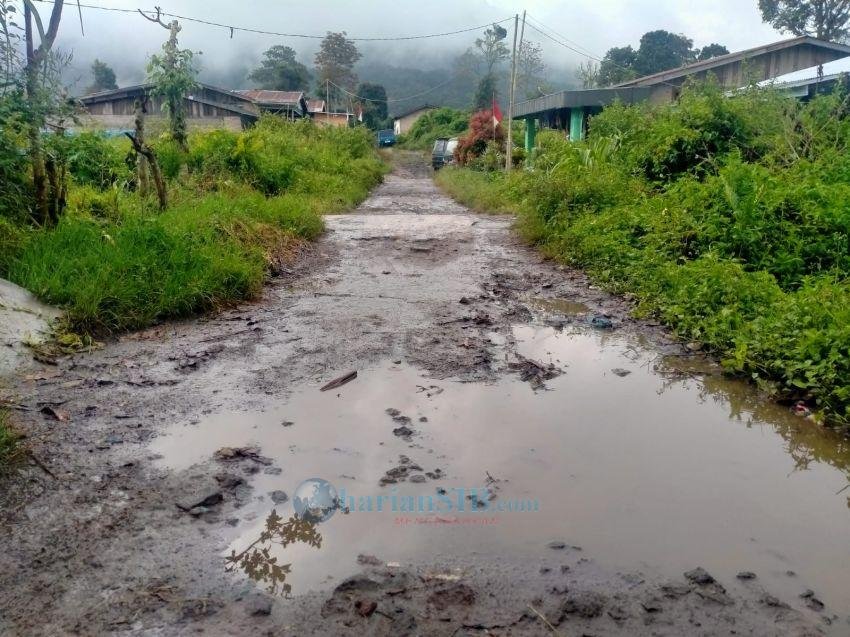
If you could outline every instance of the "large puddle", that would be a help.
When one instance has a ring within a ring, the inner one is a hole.
[[[850,611],[850,488],[850,446],[847,441],[760,398],[750,387],[715,376],[694,379],[676,372],[676,365],[618,333],[519,326],[513,330],[519,354],[564,369],[537,392],[514,373],[493,384],[434,381],[393,360],[361,370],[357,379],[331,392],[308,386],[261,412],[218,413],[194,425],[180,425],[153,445],[170,467],[184,468],[209,459],[218,448],[255,445],[282,470],[278,475],[261,470],[253,479],[255,498],[239,510],[231,548],[239,554],[250,546],[259,550],[258,558],[240,565],[267,585],[275,572],[295,594],[325,587],[356,571],[358,554],[377,555],[382,561],[417,564],[458,559],[542,560],[553,555],[547,544],[555,540],[578,546],[604,566],[674,577],[699,564],[730,585],[740,570],[757,572],[760,583],[778,597],[794,600],[808,586],[835,612]],[[292,523],[292,498],[299,483],[308,478],[325,479],[344,495],[349,514],[338,513],[313,529]],[[285,568],[280,572],[263,563],[263,548]],[[286,503],[275,505],[267,494],[281,490],[290,496]],[[280,517],[267,528],[267,517],[273,507]]]

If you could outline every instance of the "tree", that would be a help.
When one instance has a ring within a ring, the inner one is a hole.
[[[504,149],[504,131],[501,125],[495,126],[492,110],[488,108],[474,113],[470,119],[469,132],[464,136],[460,138],[455,154],[460,164],[465,165],[470,161],[482,155],[490,143],[494,141],[497,148]]]
[[[844,42],[850,39],[850,29],[847,24],[850,20],[850,0],[759,0],[758,4],[763,20],[778,30],[800,36],[811,36],[825,41]]]
[[[49,189],[47,166],[41,141],[41,131],[47,120],[48,105],[50,97],[46,95],[39,80],[48,63],[60,23],[64,0],[55,0],[52,8],[47,30],[43,26],[43,21],[31,0],[24,0],[24,28],[26,60],[23,68],[26,103],[28,109],[27,134],[29,141],[29,156],[31,164],[35,204],[35,216],[38,223],[51,224],[58,220],[60,194]],[[39,43],[36,48],[33,23],[34,21],[39,34]]]
[[[496,95],[496,78],[491,74],[487,74],[480,79],[475,93],[473,105],[473,110],[491,109]]]
[[[576,71],[576,77],[580,80],[583,89],[590,89],[599,86],[600,66],[594,60],[588,60],[580,64]]]
[[[636,77],[637,73],[634,69],[637,53],[630,45],[625,47],[613,47],[607,51],[600,65],[598,79],[599,86],[608,86],[620,83]]]
[[[517,53],[517,91],[522,95],[529,97],[533,94],[537,94],[536,87],[541,84],[546,67],[542,55],[542,49],[540,45],[531,41],[523,41],[520,46]]]
[[[159,21],[159,9],[156,20],[149,18],[169,30],[169,37],[162,47],[162,54],[151,56],[147,69],[148,80],[154,84],[152,94],[165,98],[164,109],[168,114],[170,131],[174,140],[184,151],[188,153],[187,130],[184,103],[186,95],[198,85],[195,79],[197,72],[194,62],[194,54],[191,50],[178,48],[178,35],[181,29],[176,19],[167,25]]]
[[[712,43],[700,49],[697,58],[700,61],[706,60],[723,55],[729,54],[729,50],[723,45]]]
[[[487,75],[492,75],[496,67],[510,56],[510,51],[504,41],[507,36],[507,31],[501,26],[495,24],[484,31],[484,36],[480,37],[475,40],[475,47],[479,50],[479,55],[485,66]]]
[[[643,34],[634,64],[634,70],[640,75],[648,75],[669,69],[676,68],[695,61],[696,54],[693,48],[693,41],[685,36],[662,30],[657,30]]]
[[[307,67],[296,60],[296,53],[290,46],[276,45],[265,51],[259,67],[252,71],[248,78],[256,82],[259,88],[265,89],[290,91],[307,89],[310,81],[310,73]]]
[[[598,82],[600,86],[607,86],[624,82],[640,76],[649,75],[728,53],[727,48],[714,42],[701,49],[694,49],[692,40],[683,35],[661,30],[644,33],[641,39],[637,51],[630,46],[610,48],[600,64]]]
[[[363,111],[363,121],[366,126],[374,130],[385,128],[388,117],[388,107],[386,89],[381,84],[367,83],[361,83],[357,89],[356,94],[362,98],[361,107]]]
[[[89,93],[94,93],[107,90],[117,89],[116,76],[114,70],[107,64],[97,59],[92,64],[91,70],[93,78],[93,84],[87,89]]]
[[[317,81],[316,87],[318,92],[324,96],[327,92],[330,98],[339,100],[342,94],[342,90],[353,91],[357,82],[357,76],[353,69],[355,64],[362,56],[354,42],[346,37],[346,31],[341,32],[328,32],[326,36],[322,41],[320,48],[315,57],[315,62]],[[330,104],[327,111],[331,111]]]

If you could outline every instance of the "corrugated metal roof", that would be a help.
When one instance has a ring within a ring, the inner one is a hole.
[[[820,40],[806,36],[802,36],[712,58],[684,66],[641,77],[615,85],[616,88],[626,87],[649,86],[679,80],[695,74],[717,69],[721,67],[738,63],[793,48],[811,47],[817,50],[824,63],[850,56],[850,46]]]
[[[292,106],[297,105],[304,94],[302,91],[284,91],[256,89],[244,89],[236,91],[238,94],[256,103],[270,105],[283,105]]]
[[[307,100],[308,108],[308,112],[313,113],[323,113],[325,110],[325,100],[316,99]]]

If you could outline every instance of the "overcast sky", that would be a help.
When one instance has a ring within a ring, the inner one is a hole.
[[[84,0],[88,3],[117,8],[149,8],[158,2],[168,12],[232,25],[280,32],[322,35],[327,31],[345,30],[351,36],[370,37],[412,35],[456,30],[502,19],[526,9],[532,17],[600,58],[610,46],[637,45],[640,36],[648,30],[663,29],[688,35],[698,47],[717,41],[733,51],[785,38],[761,21],[755,0],[528,0],[524,3],[507,0],[313,0],[305,2],[258,0]],[[115,66],[120,84],[138,79],[147,56],[159,49],[166,31],[136,15],[83,8],[85,37],[81,37],[79,21],[73,0],[67,0],[58,46],[74,51],[73,70],[87,83],[88,67],[95,56]],[[201,61],[207,79],[219,73],[237,73],[254,67],[261,52],[273,44],[287,44],[298,51],[302,60],[310,66],[319,41],[237,32],[231,40],[229,30],[184,21],[180,44],[202,52]],[[357,43],[365,57],[399,65],[435,67],[473,43],[476,33],[409,42]],[[525,37],[542,43],[547,64],[554,68],[574,66],[583,58],[527,28]]]

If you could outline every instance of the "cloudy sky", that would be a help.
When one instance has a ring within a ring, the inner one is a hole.
[[[529,0],[524,3],[508,0],[312,0],[307,2],[261,0],[84,0],[84,3],[119,8],[150,8],[158,2],[166,12],[238,26],[279,32],[320,35],[330,30],[345,30],[352,37],[404,36],[456,30],[506,18],[525,9],[533,19],[600,58],[609,47],[630,44],[636,46],[641,35],[648,30],[664,29],[690,36],[698,47],[717,41],[733,51],[785,38],[761,22],[756,0]],[[166,36],[162,28],[133,14],[83,8],[85,37],[81,36],[76,5],[67,1],[58,45],[74,51],[73,69],[83,82],[88,81],[88,67],[95,56],[115,66],[120,84],[138,80],[146,57],[157,50]],[[237,31],[231,40],[229,30],[184,21],[180,44],[202,52],[203,75],[207,80],[252,69],[262,51],[275,43],[295,47],[303,61],[310,66],[319,41],[312,39],[278,37]],[[365,56],[401,66],[437,67],[470,45],[475,36],[474,32],[454,36],[404,42],[358,43]],[[570,67],[585,59],[528,28],[525,37],[541,42],[548,65],[554,68]]]

